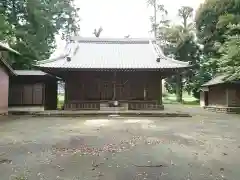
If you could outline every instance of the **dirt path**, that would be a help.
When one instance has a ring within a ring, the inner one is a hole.
[[[133,179],[140,180],[147,179],[156,180],[160,179],[169,180],[192,180],[239,179],[240,175],[239,166],[240,168],[240,117],[236,116],[219,114],[207,114],[199,113],[195,114],[193,118],[144,118],[140,119],[132,118],[119,118],[115,119],[109,118],[102,119],[62,118],[47,118],[17,117],[12,117],[8,120],[0,121],[0,171],[1,179],[5,180],[12,179],[26,179],[37,180],[44,179],[51,180],[56,179],[73,180],[82,179],[92,180],[101,179],[108,180],[121,179],[128,180]]]

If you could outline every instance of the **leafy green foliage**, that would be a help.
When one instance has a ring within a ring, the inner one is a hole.
[[[206,0],[204,4],[198,9],[195,20],[196,20],[196,27],[198,31],[198,35],[199,39],[204,46],[204,51],[206,55],[213,56],[218,55],[217,50],[216,48],[215,50],[215,43],[218,42],[222,43],[225,39],[224,34],[226,30],[226,26],[227,24],[236,22],[238,18],[238,14],[240,9],[240,1],[238,0]],[[235,14],[237,15],[235,18]]]
[[[181,7],[178,11],[178,15],[182,20],[182,24],[175,25],[171,23],[167,17],[168,13],[166,9],[158,1],[154,2],[156,0],[149,0],[148,3],[152,6],[158,6],[156,15],[158,20],[156,26],[154,23],[155,17],[151,17],[152,27],[152,32],[157,25],[157,37],[159,44],[164,50],[165,54],[179,60],[183,61],[187,61],[196,67],[183,75],[179,73],[176,75],[167,79],[166,87],[169,93],[177,93],[177,98],[178,102],[182,102],[182,91],[184,90],[191,94],[193,87],[195,75],[197,74],[199,69],[199,65],[198,65],[201,54],[200,46],[196,43],[196,37],[195,24],[192,19],[193,13],[193,8],[186,6]]]
[[[1,0],[0,5],[1,9],[0,10],[0,21],[3,21],[4,23],[0,25],[0,29],[3,29],[2,34],[4,35],[0,35],[0,40],[6,41],[10,44],[24,56],[18,57],[14,63],[13,62],[13,67],[18,68],[30,68],[34,61],[35,60],[41,60],[49,57],[53,50],[55,46],[55,35],[61,33],[62,37],[67,40],[69,36],[73,35],[77,33],[79,29],[78,22],[78,17],[77,13],[79,9],[75,8],[73,4],[73,0],[30,0],[26,1],[18,0]]]
[[[170,78],[167,79],[167,84],[166,88],[173,93],[174,92],[176,92],[178,101],[182,103],[182,91],[184,90],[188,92],[189,93],[191,93],[192,89],[193,78],[197,71],[196,71],[198,67],[197,64],[199,60],[200,56],[200,48],[198,44],[196,43],[195,34],[195,28],[194,24],[191,20],[190,18],[192,17],[193,13],[193,9],[190,7],[183,6],[183,7],[179,9],[179,15],[182,19],[182,24],[180,25],[173,25],[169,27],[166,35],[165,36],[168,42],[168,54],[170,54],[176,59],[189,62],[196,67],[193,69],[189,71],[184,74],[179,74]]]
[[[161,21],[157,25],[158,31],[157,33],[160,41],[165,53],[176,59],[184,61],[190,61],[195,68],[185,74],[181,74],[182,82],[178,75],[167,79],[167,89],[172,93],[176,92],[180,102],[183,90],[189,93],[193,93],[195,97],[199,98],[199,92],[202,84],[209,80],[217,73],[224,73],[230,75],[225,80],[234,80],[240,78],[240,18],[240,0],[205,0],[196,13],[195,22],[191,21],[193,10],[191,7],[183,7],[179,9],[178,14],[182,20],[182,24],[178,25],[172,25],[166,17],[167,13],[164,9],[158,10],[158,18],[160,13]],[[154,0],[150,0],[149,4],[153,6],[154,5]],[[159,5],[157,2],[157,8]]]
[[[10,41],[12,36],[14,35],[14,31],[4,15],[2,14],[0,14],[0,39],[6,41]]]
[[[239,47],[240,43],[239,38],[240,31],[239,30],[239,25],[238,25],[240,18],[239,12],[240,12],[240,0],[206,0],[204,4],[198,9],[195,20],[196,20],[196,25],[198,38],[201,44],[203,44],[203,53],[205,61],[203,66],[204,74],[199,74],[199,76],[206,77],[205,82],[208,80],[209,74],[211,77],[217,73],[224,73],[230,76],[225,80],[232,80],[240,78],[240,71],[239,67],[240,53]]]
[[[221,57],[218,62],[219,70],[221,72],[222,72],[229,75],[228,76],[226,80],[230,81],[238,79],[240,79],[240,24],[236,24],[238,25],[230,25],[228,26],[229,30],[227,33],[227,38],[226,40],[219,49],[219,53],[221,54]]]
[[[148,5],[154,7],[154,16],[151,16],[150,19],[152,25],[151,32],[154,32],[155,34],[159,44],[161,46],[164,48],[167,46],[166,38],[165,37],[167,33],[168,28],[170,25],[170,21],[167,16],[168,15],[168,11],[166,10],[164,5],[160,4],[159,1],[155,0],[148,0]],[[155,21],[156,19],[156,23]],[[157,31],[155,32],[153,31]]]

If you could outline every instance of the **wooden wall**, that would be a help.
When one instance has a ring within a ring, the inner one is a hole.
[[[216,85],[208,87],[209,91],[205,93],[208,93],[208,104],[205,106],[214,107],[240,107],[240,84],[218,84],[220,85]],[[203,98],[205,102],[204,96],[205,97],[206,96],[205,94],[202,98]]]
[[[9,104],[10,106],[29,105],[42,105],[43,103],[43,96],[44,96],[43,92],[44,88],[44,84],[40,83],[36,84],[11,84],[9,90]]]
[[[225,106],[227,105],[226,98],[226,87],[219,85],[217,86],[215,86],[209,87],[208,98],[208,106]]]
[[[229,85],[225,88],[227,88],[227,105],[230,107],[240,107],[240,84],[231,84],[233,85]]]
[[[239,83],[236,87],[236,93],[237,105],[240,106],[240,85]]]
[[[65,91],[66,95],[65,96],[66,103],[73,101],[84,101],[97,100],[95,101],[104,100],[112,100],[114,92],[113,84],[116,83],[116,100],[144,100],[144,87],[146,90],[146,96],[145,100],[158,100],[161,104],[161,74],[158,72],[117,72],[115,77],[114,72],[70,72],[65,78]]]
[[[8,97],[9,81],[9,76],[7,72],[4,67],[0,64],[0,114],[4,114],[8,112]]]
[[[26,76],[18,76],[10,79],[9,94],[9,106],[44,106],[46,110],[47,109],[49,110],[53,110],[57,108],[57,82],[55,79],[51,78],[40,77],[32,76],[24,77]]]

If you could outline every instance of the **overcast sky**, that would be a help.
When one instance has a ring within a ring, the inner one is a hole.
[[[101,37],[123,37],[129,35],[136,38],[143,37],[148,37],[152,36],[149,33],[151,26],[149,17],[153,14],[153,9],[146,4],[147,0],[75,0],[76,6],[80,8],[79,15],[81,19],[80,26],[81,28],[80,35],[84,37],[94,37],[93,32],[94,28],[102,26],[103,30]],[[179,20],[177,17],[177,10],[182,6],[190,6],[197,9],[203,0],[159,0],[160,3],[165,5],[165,8],[168,10],[170,18],[177,23]],[[53,54],[60,54],[57,52],[61,52],[64,46],[64,42],[61,41],[59,37],[57,37],[57,43],[58,47],[56,52]]]

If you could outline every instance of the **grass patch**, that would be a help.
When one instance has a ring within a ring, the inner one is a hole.
[[[199,100],[195,100],[197,101],[183,101],[183,104],[186,105],[196,105],[196,106],[200,105],[200,104]]]
[[[187,94],[189,93],[183,93],[183,103],[181,104],[190,105],[199,105],[199,100],[193,97],[194,96]],[[163,103],[166,104],[178,104],[180,103],[176,101],[177,97],[176,98],[176,94],[167,94],[169,93],[163,95]]]
[[[58,102],[57,107],[58,109],[62,109],[62,108],[64,105],[64,95],[58,95]]]

